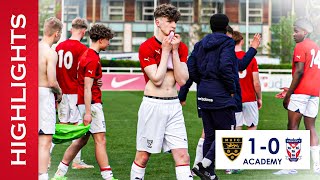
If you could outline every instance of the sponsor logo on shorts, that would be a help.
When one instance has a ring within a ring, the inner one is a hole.
[[[105,121],[102,121],[102,124],[103,128],[107,128],[105,126]]]
[[[153,140],[151,140],[147,139],[147,146],[148,148],[152,148]]]
[[[222,139],[222,143],[225,155],[226,155],[226,157],[232,161],[234,161],[240,154],[242,146],[242,137],[223,137]]]

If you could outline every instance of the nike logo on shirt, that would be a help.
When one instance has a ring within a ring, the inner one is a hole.
[[[137,77],[121,81],[117,81],[116,78],[117,77],[114,77],[111,82],[111,87],[116,88],[118,88],[128,84],[135,81],[139,79],[141,77]]]
[[[92,74],[92,70],[88,70],[89,73]]]

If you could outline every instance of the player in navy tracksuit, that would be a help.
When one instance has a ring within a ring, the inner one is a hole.
[[[257,48],[260,44],[260,37],[255,37],[249,49],[246,53],[242,60],[237,59],[234,66],[234,71],[236,75],[234,80],[236,85],[236,92],[234,97],[236,101],[236,107],[235,112],[240,112],[242,111],[242,107],[241,92],[239,81],[238,71],[242,71],[246,69],[257,52]],[[179,93],[179,98],[180,102],[184,104],[186,100],[187,96],[188,91],[189,93],[189,88],[192,86],[193,82],[190,78],[182,88],[181,86]],[[202,160],[202,150],[204,134],[202,134],[202,136],[199,140],[199,142],[197,148],[195,163],[193,164],[197,164],[200,160],[201,159]],[[233,29],[229,26],[227,28],[227,35],[230,37],[233,33]],[[198,117],[201,118],[201,110],[198,105]],[[197,152],[200,150],[201,152]]]
[[[234,111],[236,108],[236,99],[240,99],[240,104],[241,102],[240,89],[236,90],[236,82],[239,81],[238,72],[238,66],[236,57],[234,51],[235,44],[233,40],[225,34],[229,19],[223,14],[216,14],[211,17],[210,22],[211,29],[213,33],[208,35],[195,45],[194,49],[188,60],[188,66],[190,79],[198,84],[198,104],[201,110],[205,134],[205,140],[203,148],[203,153],[206,157],[192,169],[201,179],[218,179],[214,171],[214,163],[215,145],[214,141],[215,137],[215,130],[229,130],[234,129],[235,123]],[[238,97],[233,97],[235,93],[239,93]]]

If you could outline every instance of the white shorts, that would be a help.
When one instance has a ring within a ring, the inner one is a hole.
[[[41,87],[39,87],[38,91],[39,97],[38,102],[39,102],[38,106],[39,110],[38,115],[39,115],[38,128],[38,133],[42,135],[44,134],[49,135],[51,135],[55,133],[56,115],[55,102],[55,98],[51,88]]]
[[[290,98],[290,101],[288,105],[288,110],[295,112],[301,113],[304,116],[315,118],[316,117],[318,113],[319,103],[319,97],[315,96],[306,95],[302,94],[292,94]]]
[[[143,97],[143,100],[140,106],[138,114],[137,137],[137,151],[145,151],[151,153],[160,153],[162,148],[163,152],[167,152],[172,149],[184,148],[187,149],[188,147],[187,136],[183,114],[181,105],[179,99],[167,100],[156,99],[145,97]]]
[[[236,121],[236,125],[237,127],[245,125],[245,126],[249,127],[256,126],[258,125],[259,117],[258,106],[257,101],[252,101],[254,102],[248,102],[242,103],[243,109],[242,107],[242,112],[235,113]]]
[[[104,133],[106,132],[106,128],[104,114],[102,107],[102,104],[98,103],[94,103],[96,104],[91,104],[91,112],[92,120],[91,125],[89,130],[92,134],[104,132]],[[79,105],[78,104],[78,108],[80,113],[81,118],[83,118],[85,114],[85,105],[83,104]]]
[[[77,123],[80,121],[81,124],[81,119],[79,111],[77,107],[78,94],[63,94],[62,97],[62,99],[58,106],[58,118],[60,122],[65,123]]]

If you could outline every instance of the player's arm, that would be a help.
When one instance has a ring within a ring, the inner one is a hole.
[[[158,67],[157,68],[157,64],[152,64],[145,67],[144,70],[148,77],[151,82],[156,86],[161,86],[164,80],[167,70],[167,66],[169,54],[172,48],[172,47],[168,38],[169,37],[165,37],[163,40],[162,45],[162,51],[160,63]],[[141,59],[140,60],[140,61],[144,61],[145,58]],[[143,46],[143,47],[147,48],[147,45]],[[150,55],[146,58],[150,58],[151,52]],[[143,51],[142,49],[141,51]]]
[[[258,109],[260,109],[262,106],[262,97],[261,86],[259,78],[259,72],[253,72],[253,83],[256,96],[258,105]]]
[[[300,82],[304,72],[304,64],[306,63],[300,62],[295,62],[295,67],[296,69],[293,75],[293,78],[290,86],[288,90],[284,99],[283,104],[283,105],[286,110],[289,103],[290,97],[293,93],[295,89],[296,89]]]
[[[188,79],[185,85],[182,86],[179,91],[178,96],[179,99],[181,104],[184,105],[186,104],[187,95],[191,86],[193,83],[194,82],[190,79]]]
[[[174,75],[175,79],[179,86],[183,86],[189,78],[188,68],[186,63],[180,61],[179,48],[179,47],[181,40],[180,35],[176,34],[175,35],[172,40],[172,55],[174,71]],[[187,56],[186,54],[185,56]]]
[[[248,66],[254,57],[256,55],[257,51],[256,49],[258,48],[260,44],[261,36],[260,34],[255,34],[255,35],[250,45],[251,45],[251,46],[244,56],[241,61],[238,61],[239,65],[238,67],[239,71],[244,71]]]
[[[84,120],[83,118],[84,125],[86,125],[90,124],[92,120],[91,113],[91,108],[92,94],[91,87],[92,89],[94,79],[90,77],[85,77],[84,80],[84,97],[85,107],[85,111]]]
[[[56,78],[56,66],[58,59],[58,57],[55,51],[51,50],[53,51],[50,50],[47,55],[46,60],[47,58],[47,73],[48,83],[49,87],[53,90],[54,94],[55,92],[58,96],[58,101],[61,97],[61,93],[62,94],[61,88],[60,88]]]
[[[192,52],[188,59],[187,64],[188,69],[189,73],[189,79],[190,79],[198,84],[200,81],[200,73],[198,72],[197,63],[197,55],[199,47],[199,43],[200,45],[199,41],[198,43],[196,43]]]
[[[235,83],[234,80],[235,75],[233,71],[234,62],[236,61],[235,57],[236,57],[234,50],[234,42],[230,40],[226,46],[224,47],[222,47],[221,53],[219,59],[219,66],[218,68],[220,76],[226,89],[229,91],[230,95],[234,96],[232,95],[235,93],[236,89]]]

